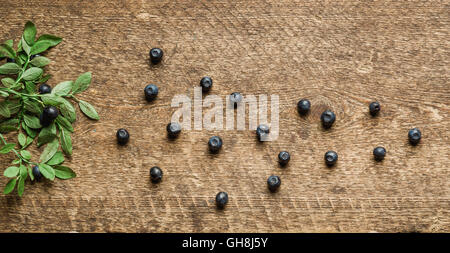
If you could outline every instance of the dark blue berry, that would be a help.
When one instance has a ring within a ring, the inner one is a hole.
[[[172,122],[167,125],[166,129],[168,133],[168,137],[174,139],[172,138],[177,138],[179,134],[181,131],[181,127],[179,123],[175,122]]]
[[[126,129],[121,128],[120,130],[119,128],[116,134],[118,144],[123,145],[127,144],[129,140],[130,135]]]
[[[256,131],[257,137],[259,141],[264,141],[268,138],[270,131],[270,127],[264,124],[260,124],[257,128]]]
[[[45,127],[50,125],[58,116],[59,115],[59,111],[56,107],[52,106],[48,106],[44,108],[43,111],[40,116],[40,121],[41,125]]]
[[[11,58],[7,58],[6,62],[7,61],[9,63],[15,63],[16,62],[15,59]]]
[[[50,88],[52,87],[46,84],[41,84],[39,87],[39,93],[42,94],[46,94],[51,93],[52,88]]]
[[[221,148],[223,143],[221,138],[218,136],[214,136],[210,138],[208,142],[209,150],[213,153],[217,153]]]
[[[40,55],[38,54],[34,55],[32,55],[30,56],[30,60],[34,59],[36,57],[40,57]]]
[[[216,196],[216,204],[219,209],[223,209],[226,205],[228,202],[228,194],[225,192],[219,192]]]
[[[281,179],[277,176],[273,175],[269,177],[267,181],[269,190],[273,192],[277,191],[281,184]]]
[[[206,93],[210,90],[213,84],[213,82],[211,78],[207,76],[206,76],[202,78],[200,82],[200,86],[202,87],[202,91]]]
[[[281,151],[278,156],[278,158],[280,165],[284,166],[287,165],[290,160],[290,156],[289,152],[285,151]]]
[[[158,88],[157,86],[153,84],[150,84],[146,86],[144,90],[145,97],[148,102],[152,101],[157,97],[158,93]]]
[[[242,95],[238,92],[233,92],[229,97],[231,104],[235,107],[233,108],[237,108],[237,106],[241,103],[243,99]]]
[[[35,180],[40,181],[40,180],[42,177],[42,175],[38,166],[33,166],[32,169],[32,173],[34,177]]]
[[[161,181],[162,179],[163,173],[161,169],[159,167],[155,166],[150,169],[150,178],[153,183],[157,183]]]
[[[371,103],[370,103],[369,107],[369,111],[372,116],[376,116],[379,112],[381,108],[380,104],[378,103],[380,102],[373,102]]]
[[[310,109],[311,105],[309,100],[305,99],[301,99],[298,103],[297,105],[297,109],[299,114],[304,115],[308,113]]]
[[[325,154],[324,159],[325,157],[325,162],[328,166],[332,166],[337,162],[338,158],[338,154],[334,151],[327,151]]]
[[[330,128],[333,124],[335,121],[336,117],[334,113],[330,110],[327,110],[322,113],[321,118],[322,124],[324,128]]]
[[[150,51],[150,59],[153,64],[157,64],[161,61],[163,57],[163,53],[162,49],[158,48],[152,48]]]
[[[383,147],[376,147],[373,151],[374,159],[377,161],[382,161],[384,158],[386,154],[386,149]]]
[[[416,145],[420,142],[421,138],[421,132],[418,128],[414,128],[410,130],[409,129],[408,135],[409,141],[412,145]]]

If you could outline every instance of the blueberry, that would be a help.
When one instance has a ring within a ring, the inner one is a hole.
[[[16,62],[15,59],[11,58],[7,58],[6,62],[9,63],[15,63]]]
[[[219,209],[223,209],[228,202],[228,194],[225,192],[219,192],[216,196],[216,204]]]
[[[50,125],[58,116],[59,115],[59,111],[56,107],[52,106],[48,106],[44,108],[43,111],[40,116],[40,121],[41,125],[45,127]]]
[[[221,148],[223,143],[221,138],[218,136],[214,136],[210,138],[208,142],[209,150],[213,153],[217,153]]]
[[[116,132],[117,141],[119,145],[125,145],[129,140],[129,136],[130,138],[128,131],[126,129],[120,128],[122,129],[118,129],[117,134]]]
[[[163,173],[161,169],[159,167],[155,166],[150,169],[150,178],[153,183],[157,183],[161,181],[162,179]]]
[[[285,151],[281,151],[278,156],[278,158],[280,165],[284,166],[287,165],[287,164],[290,160],[290,156],[289,152]]]
[[[32,173],[35,179],[35,180],[40,181],[40,180],[42,177],[42,175],[40,171],[38,166],[33,166],[32,169]]]
[[[370,103],[369,107],[369,111],[372,116],[376,116],[379,112],[381,108],[379,102],[373,102],[371,103]]]
[[[39,93],[42,94],[46,94],[51,93],[52,88],[50,88],[52,87],[46,84],[41,84],[39,87]]]
[[[421,131],[417,128],[412,128],[414,129],[410,129],[408,133],[409,142],[413,145],[417,145],[420,142],[421,138]]]
[[[242,95],[238,92],[233,92],[229,97],[231,103],[233,104],[234,108],[237,108],[238,104],[240,104],[243,99]]]
[[[331,110],[327,110],[323,112],[321,116],[321,119],[323,127],[327,129],[331,127],[335,121],[336,117],[336,116]]]
[[[338,154],[334,151],[327,151],[325,154],[324,159],[325,157],[325,163],[329,166],[331,167],[332,166],[337,162],[338,158]]]
[[[179,123],[175,122],[172,122],[167,125],[166,129],[168,133],[168,137],[174,139],[172,138],[177,138],[179,134],[181,131],[181,127]]]
[[[208,76],[206,76],[202,78],[200,82],[200,86],[202,87],[202,91],[206,93],[210,90],[213,84],[213,83],[212,79]]]
[[[36,57],[40,57],[40,55],[38,54],[34,55],[32,55],[30,56],[30,60],[34,59]]]
[[[376,161],[380,161],[383,160],[386,154],[386,149],[383,147],[376,147],[373,151],[374,158]]]
[[[273,175],[269,177],[267,181],[269,190],[273,192],[277,191],[281,184],[281,179],[277,176]]]
[[[270,127],[264,124],[260,124],[257,128],[256,131],[257,137],[259,141],[263,141],[266,140],[266,137],[267,139],[270,132]]]
[[[146,86],[144,90],[145,97],[148,102],[152,101],[157,97],[158,93],[158,88],[157,86],[153,84],[150,84]]]
[[[162,49],[158,48],[152,48],[150,51],[150,59],[153,64],[157,64],[161,61],[163,56],[163,52]]]
[[[304,115],[308,113],[310,109],[311,105],[309,100],[305,99],[301,99],[298,103],[297,105],[297,109],[299,114]]]

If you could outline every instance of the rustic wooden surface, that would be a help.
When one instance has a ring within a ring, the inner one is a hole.
[[[19,38],[26,19],[34,21],[40,32],[62,36],[65,41],[46,55],[54,61],[47,69],[54,77],[49,83],[53,85],[64,80],[72,80],[85,71],[93,71],[93,85],[81,97],[95,105],[102,119],[96,123],[79,115],[74,136],[74,156],[68,163],[79,174],[75,180],[27,184],[24,198],[0,195],[0,232],[363,232],[450,232],[450,187],[449,130],[450,126],[449,41],[449,1],[208,1],[43,1],[1,1],[0,39]],[[280,94],[280,137],[276,142],[257,144],[253,131],[184,131],[176,141],[168,142],[164,129],[174,109],[169,106],[175,94],[190,94],[204,75],[213,76],[214,86],[211,93],[224,96],[238,90],[244,94]],[[330,131],[323,131],[319,123],[320,112],[331,107],[337,114],[337,122]],[[214,133],[223,137],[225,147],[218,156],[208,155],[206,142]],[[153,67],[148,64],[148,52],[151,47],[163,47],[166,57],[161,65]],[[160,86],[158,100],[149,104],[143,99],[142,88],[150,82]],[[280,191],[272,195],[266,188],[266,178],[273,173],[281,176],[283,182]],[[296,113],[296,102],[303,97],[312,100],[312,114],[303,118]],[[421,144],[414,148],[407,143],[407,130],[418,126],[424,135]],[[227,191],[230,197],[229,205],[222,211],[215,210],[214,196],[220,190]],[[156,186],[149,182],[149,168],[158,164],[164,171],[164,181]],[[127,147],[116,146],[115,131],[125,126],[132,135]],[[339,153],[339,164],[331,170],[324,165],[323,154],[331,148]],[[292,159],[288,168],[282,169],[276,164],[279,150],[290,150]],[[373,162],[372,149],[381,144],[389,151],[382,163]],[[368,114],[368,103],[378,99],[382,105],[382,113],[373,120]],[[4,169],[14,157],[2,155],[0,165]],[[42,150],[32,150],[35,157]],[[0,177],[1,186],[7,179]]]

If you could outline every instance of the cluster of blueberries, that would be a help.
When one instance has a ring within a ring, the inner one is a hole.
[[[336,119],[335,113],[330,110],[325,110],[321,115],[320,119],[323,127],[327,129],[331,128]],[[218,153],[223,144],[222,139],[218,136],[212,136],[208,142],[208,146],[211,153]],[[181,125],[175,122],[170,122],[166,128],[168,134],[168,138],[173,139],[177,138],[181,131]],[[144,89],[144,94],[147,101],[152,101],[158,96],[158,87],[153,84],[149,84]],[[271,175],[267,180],[268,187],[271,192],[276,192],[279,188],[281,184],[281,180],[279,176]],[[299,114],[304,116],[310,111],[311,105],[310,101],[306,99],[301,99],[296,106]],[[408,131],[409,142],[413,145],[417,145],[421,138],[421,133],[418,128],[414,128]],[[163,55],[163,51],[157,47],[150,50],[150,61],[154,64],[158,64],[162,59]],[[331,150],[326,152],[324,157],[326,165],[330,167],[336,164],[338,157],[337,152]],[[263,141],[266,136],[270,133],[270,127],[264,124],[260,124],[256,130],[256,135],[259,141]],[[118,130],[116,136],[119,145],[124,145],[128,142],[130,135],[126,129],[122,128]],[[153,183],[157,183],[161,181],[163,173],[159,167],[155,166],[150,169],[150,178]],[[225,192],[219,192],[216,196],[216,204],[218,208],[224,208],[228,201],[228,194]],[[382,161],[387,153],[385,147],[376,147],[373,151],[375,161]],[[212,86],[213,82],[211,78],[207,76],[201,79],[200,84],[204,93],[209,92]],[[290,160],[290,154],[286,151],[281,151],[278,155],[278,160],[281,166],[286,166]],[[243,99],[242,95],[237,92],[233,92],[229,97],[231,103],[233,103],[235,108]],[[372,102],[369,106],[369,112],[374,118],[379,112],[381,107],[379,102]]]

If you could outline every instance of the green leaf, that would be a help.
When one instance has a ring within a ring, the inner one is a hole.
[[[33,45],[35,41],[35,37],[37,32],[35,25],[30,21],[28,21],[25,25],[24,31],[23,33],[23,37],[27,44],[32,45]]]
[[[29,146],[33,141],[33,138],[29,137],[28,136],[25,144],[23,148],[25,148]]]
[[[25,178],[21,177],[19,177],[19,180],[17,188],[18,196],[21,197],[23,195],[25,183]]]
[[[5,145],[1,148],[0,149],[0,154],[4,154],[8,153],[14,149],[15,148],[15,144],[13,143],[9,143]]]
[[[19,121],[18,119],[9,119],[11,120],[4,121],[0,123],[0,132],[3,133],[9,132],[12,131],[17,130],[18,125]]]
[[[8,167],[4,172],[4,176],[9,178],[16,177],[18,175],[19,171],[19,167],[11,166],[12,167]]]
[[[95,120],[99,120],[99,117],[95,109],[92,105],[87,102],[80,100],[79,102],[79,106],[82,112],[88,117]]]
[[[17,101],[9,100],[8,103],[8,107],[12,116],[13,115],[15,114],[20,110],[21,106],[20,101],[16,100]]]
[[[8,194],[12,192],[14,190],[17,180],[16,178],[12,178],[6,185],[4,189],[4,194]]]
[[[38,54],[43,52],[47,50],[50,47],[56,46],[58,44],[62,41],[62,39],[58,37],[52,35],[44,34],[45,35],[41,35],[37,41],[33,46],[31,52],[32,55]]]
[[[44,42],[42,41],[48,42],[51,46],[55,46],[59,44],[62,40],[62,38],[52,35],[46,34],[44,34],[40,36],[38,40],[40,42]]]
[[[74,130],[70,122],[62,116],[60,115],[58,115],[57,119],[56,117],[56,122],[62,127],[71,132],[75,131]]]
[[[19,42],[17,46],[17,53],[19,53],[23,52],[22,45],[22,40],[19,40]],[[21,63],[22,65],[24,64],[22,63]],[[17,61],[17,58],[16,59]]]
[[[25,80],[32,81],[37,79],[43,74],[43,70],[40,68],[34,67],[32,67],[28,69],[23,73],[22,78]]]
[[[61,146],[63,151],[68,155],[72,155],[72,143],[71,139],[70,132],[66,130],[63,128],[61,128],[60,135]]]
[[[9,88],[14,86],[15,84],[15,80],[11,78],[7,77],[2,79],[1,80],[1,81],[4,86]]]
[[[18,136],[18,140],[19,144],[23,147],[26,143],[26,141],[27,137],[22,133],[19,133]]]
[[[55,172],[55,176],[60,179],[69,179],[74,178],[76,177],[76,173],[71,169],[69,167],[58,165],[54,165],[56,166],[53,166]]]
[[[11,114],[9,109],[8,104],[6,101],[2,101],[4,102],[0,102],[0,115],[4,117],[5,118],[9,118]]]
[[[52,76],[53,75],[48,74],[46,75],[41,76],[41,77],[38,81],[38,83],[44,83],[48,81]]]
[[[22,165],[20,165],[19,169],[20,173],[20,177],[24,178],[25,180],[27,177],[27,170],[26,166]]]
[[[30,55],[31,48],[28,44],[24,39],[25,38],[22,38],[21,45],[22,49],[25,51],[27,55]]]
[[[32,168],[31,167],[27,167],[28,174],[31,180],[34,181],[34,176],[32,172]]]
[[[25,81],[25,89],[28,94],[35,94],[36,92],[36,84],[32,81]]]
[[[4,91],[0,91],[0,96],[5,97],[9,97],[9,93],[8,93]]]
[[[42,128],[42,129],[39,134],[38,139],[38,146],[40,146],[49,142],[50,142],[56,138],[56,128],[55,123],[52,123],[52,124],[46,127]]]
[[[21,67],[18,64],[14,63],[7,63],[0,66],[0,74],[16,74],[20,72],[21,71]]]
[[[40,171],[42,175],[46,178],[50,180],[54,180],[55,176],[55,172],[52,166],[42,163],[40,163],[39,166]]]
[[[64,162],[65,159],[63,153],[61,151],[57,151],[53,157],[46,163],[49,165],[58,165]],[[56,167],[55,168],[56,170]]]
[[[39,115],[43,110],[42,105],[36,101],[31,99],[29,99],[24,101],[24,106],[25,110],[34,114],[35,114]]]
[[[0,44],[0,52],[1,52],[6,56],[12,59],[15,59],[16,57],[16,53],[14,49],[12,47],[12,43],[11,44],[4,42],[6,43]],[[12,40],[10,41],[12,42]]]
[[[21,165],[20,168],[20,174],[19,181],[17,189],[18,191],[18,195],[21,197],[23,195],[24,189],[24,184],[27,177],[27,168],[23,165]]]
[[[41,163],[45,163],[51,159],[54,156],[58,149],[59,145],[59,143],[57,139],[54,139],[54,140],[47,144],[47,145],[40,157],[40,161]]]
[[[3,43],[5,44],[12,48],[13,46],[13,40],[11,39],[9,40],[7,40]]]
[[[74,84],[72,88],[72,93],[75,94],[82,92],[88,88],[91,82],[92,76],[91,72],[86,72],[78,77]]]
[[[32,129],[27,126],[26,126],[25,122],[22,122],[22,127],[26,132],[28,136],[30,136],[33,140],[36,137],[37,133],[36,131]],[[28,140],[27,141],[28,143]]]
[[[43,56],[40,56],[33,58],[30,62],[33,66],[38,67],[43,67],[47,65],[51,62],[51,60]]]
[[[68,95],[68,94],[71,90],[72,89],[73,81],[66,81],[60,83],[53,88],[51,94],[53,94],[59,96],[64,96]]]
[[[31,158],[31,153],[28,151],[26,150],[22,150],[21,149],[20,154],[25,160],[30,160]]]
[[[63,103],[64,102],[62,97],[56,96],[53,94],[44,94],[46,95],[42,95],[41,98],[44,104],[49,105],[57,106]]]
[[[33,129],[38,129],[42,127],[40,123],[40,121],[37,117],[26,114],[24,114],[24,121],[27,126]]]
[[[30,54],[33,55],[41,53],[45,51],[50,47],[51,47],[51,43],[47,41],[38,41],[32,46]]]
[[[75,109],[70,101],[63,99],[63,103],[60,106],[60,111],[63,116],[72,123],[76,121],[76,113]]]

